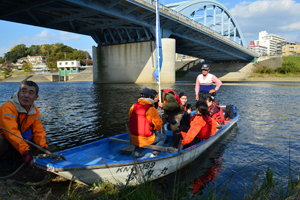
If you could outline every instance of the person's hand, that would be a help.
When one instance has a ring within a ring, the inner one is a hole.
[[[196,97],[195,97],[197,101],[199,100],[199,96],[197,94]]]
[[[24,159],[25,157],[25,162],[27,163],[32,167],[34,167],[34,164],[32,152],[30,150],[26,151],[23,155]]]
[[[215,91],[216,90],[212,89],[208,92],[210,93],[214,93]]]
[[[158,106],[161,107],[163,106],[163,103],[159,102],[158,101]]]

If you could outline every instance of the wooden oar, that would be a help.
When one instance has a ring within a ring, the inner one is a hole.
[[[144,148],[149,149],[162,151],[170,153],[177,152],[177,149],[176,149],[172,147],[166,147],[154,145],[148,145],[141,147]],[[110,138],[111,143],[112,142],[116,142],[124,144],[126,144],[130,145],[130,141],[129,140],[125,140],[116,138]]]
[[[172,147],[166,147],[154,145],[148,145],[141,147],[143,148],[162,151],[166,152],[171,153],[172,153],[177,151],[178,150]],[[110,138],[110,141],[113,142],[117,142],[130,145],[133,146],[133,144],[130,131],[127,125],[127,123],[126,125],[125,123],[127,134],[128,132],[129,140],[130,141],[116,138]]]

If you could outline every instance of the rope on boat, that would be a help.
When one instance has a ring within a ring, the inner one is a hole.
[[[21,139],[27,143],[33,146],[46,153],[46,154],[53,155],[53,157],[60,158],[66,161],[68,160],[62,155],[59,155],[52,153],[49,151],[43,148],[42,148],[39,146],[30,141],[23,138],[15,134],[0,126],[0,128],[13,135],[19,138],[20,139]]]
[[[34,157],[41,159],[44,158],[53,158],[57,159],[58,157],[59,159],[61,158],[57,156],[60,156],[56,154],[40,154]],[[13,176],[21,170],[19,169],[22,169],[25,165],[26,163],[24,162],[19,168],[9,175],[2,177],[0,177],[0,179],[5,179],[9,178]]]
[[[51,153],[53,154],[40,154],[34,157],[38,159],[49,158],[54,158],[58,161],[62,159],[65,160],[67,160],[63,158],[66,158],[62,155],[55,154]]]
[[[44,178],[45,179],[39,182],[34,183],[30,182],[25,183],[19,182],[20,183],[25,185],[32,186],[44,185],[48,183],[54,178],[57,176],[54,174],[50,174],[50,173]]]
[[[0,179],[5,179],[9,178],[13,176],[22,168],[23,168],[23,166],[27,163],[24,162],[16,171],[9,175],[2,177],[0,177]]]
[[[57,175],[53,174],[48,173],[48,174],[42,181],[34,183],[30,182],[25,183],[17,181],[17,183],[25,185],[32,186],[44,185],[48,183]],[[0,177],[0,179],[7,179],[17,174],[20,170],[21,169],[25,166],[26,163],[24,162],[18,169],[9,175],[2,177]]]
[[[40,154],[35,158],[54,158],[58,160],[64,159],[63,160],[67,161],[67,159],[62,155],[55,154],[37,145],[32,142],[21,137],[15,134],[0,126],[0,128],[15,136],[29,144],[37,148],[46,153],[47,154]],[[17,183],[28,185],[40,185],[45,184],[51,181],[55,175],[54,174],[50,174],[50,175],[43,180],[43,181],[35,183],[28,182],[26,183],[19,182]],[[0,177],[0,179],[6,179],[11,177],[18,173],[25,165],[26,163],[24,162],[19,168],[9,175],[2,177]]]

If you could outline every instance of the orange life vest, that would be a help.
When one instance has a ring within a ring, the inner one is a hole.
[[[202,127],[200,131],[196,137],[203,139],[208,139],[210,137],[212,126],[212,120],[210,116],[196,115],[195,115],[191,118],[191,122],[193,121],[196,116],[201,116],[206,123],[207,124],[203,127]]]
[[[225,119],[222,108],[218,105],[214,105],[217,106],[219,108],[219,112],[214,114],[214,115],[211,117],[217,121],[215,122],[221,123],[219,122],[224,122]]]
[[[138,103],[135,103],[133,109],[132,114],[129,120],[129,129],[131,134],[134,135],[138,136],[149,137],[153,135],[153,123],[146,118],[146,111],[152,106],[150,105],[142,105]]]

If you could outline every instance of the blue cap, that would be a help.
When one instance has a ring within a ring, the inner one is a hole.
[[[142,97],[147,97],[145,98],[149,97],[153,98],[155,96],[152,91],[152,90],[148,88],[145,88],[141,90],[140,95]]]
[[[203,64],[201,68],[203,70],[209,70],[210,68],[211,67],[207,64]]]

